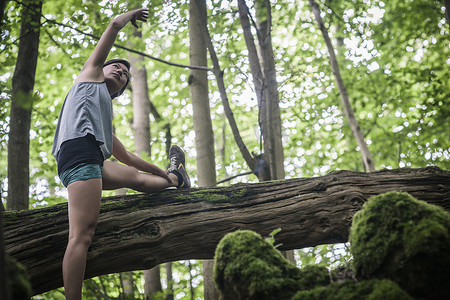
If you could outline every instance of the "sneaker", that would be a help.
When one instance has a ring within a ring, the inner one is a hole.
[[[185,169],[185,155],[183,150],[179,147],[175,145],[174,145],[170,147],[169,153],[170,165],[168,169],[169,172],[173,173],[178,177],[178,181],[180,182],[180,178],[182,180],[181,184],[179,183],[178,188],[190,188],[190,180]]]

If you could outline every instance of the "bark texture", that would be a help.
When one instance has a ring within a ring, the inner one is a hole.
[[[133,76],[132,87],[133,113],[133,123],[132,127],[135,138],[135,151],[138,156],[146,155],[150,155],[151,151],[150,140],[151,142],[150,129],[150,99],[148,94],[147,77],[147,73],[146,71],[144,57],[134,54],[130,54],[129,59],[132,69]],[[132,36],[142,39],[142,34],[140,30],[135,30]]]
[[[23,8],[20,35],[19,47],[16,64],[12,80],[12,96],[10,116],[10,128],[8,146],[8,187],[7,210],[19,210],[28,208],[29,201],[28,197],[29,191],[29,134],[33,101],[32,95],[34,86],[39,44],[40,24],[42,1],[31,1]]]
[[[195,133],[195,141],[197,153],[196,161],[197,165],[198,187],[209,187],[216,186],[216,176],[215,149],[214,136],[210,112],[209,95],[207,71],[197,70],[191,69],[189,79],[190,92],[193,109],[193,122]],[[204,35],[202,34],[202,24],[206,23],[207,13],[205,0],[200,0],[195,3],[192,0],[189,4],[189,10],[190,16],[189,20],[190,56],[190,65],[207,66],[207,48]],[[206,259],[203,263],[203,271],[204,300],[215,300],[220,298],[214,284],[212,273],[214,262]]]
[[[151,156],[151,144],[150,121],[150,117],[151,103],[148,90],[147,77],[147,70],[146,72],[144,57],[140,55],[130,54],[129,58],[131,65],[133,74],[132,89],[133,111],[133,123],[132,128],[134,133],[135,153],[140,157]],[[151,298],[151,295],[163,290],[162,289],[159,266],[156,266],[149,270],[144,270],[144,277],[145,281],[144,286],[144,294],[146,298]],[[142,39],[142,32],[137,28],[132,34],[140,40]]]
[[[193,122],[195,133],[195,141],[197,153],[196,161],[197,161],[198,186],[203,187],[216,186],[216,179],[214,141],[214,135],[212,125],[210,110],[207,72],[200,70],[190,70],[189,82],[191,99],[193,110]],[[190,16],[189,24],[190,30],[190,65],[207,66],[207,48],[204,35],[202,33],[202,23],[206,21],[206,2],[203,0],[196,3],[190,2],[189,6]]]
[[[450,0],[444,0],[444,5],[446,9],[446,17],[448,25],[450,26]]]
[[[277,243],[283,243],[279,250],[289,250],[329,243],[346,242],[353,215],[359,210],[369,197],[389,191],[405,191],[419,199],[442,207],[450,212],[450,172],[434,167],[421,169],[402,169],[377,171],[368,173],[348,171],[336,171],[322,177],[283,180],[251,184],[241,184],[223,188],[168,190],[159,193],[118,196],[103,199],[96,233],[88,254],[86,274],[87,278],[109,273],[143,269],[148,269],[164,262],[189,259],[209,259],[213,257],[216,245],[225,234],[240,229],[252,230],[266,237],[276,228],[283,229],[276,235]],[[61,263],[68,236],[67,207],[66,203],[35,210],[4,213],[5,250],[28,269],[35,295],[62,286]]]
[[[224,77],[224,71],[221,70],[218,58],[212,42],[208,27],[206,22],[202,21],[201,27],[202,33],[205,42],[208,49],[213,66],[212,71],[216,77],[217,85],[224,108],[224,112],[228,120],[235,141],[244,159],[251,170],[256,173],[256,169],[258,165],[258,159],[252,155],[246,146],[241,136],[235,119],[232,111],[230,107],[225,85],[223,77]],[[203,0],[194,0],[193,2],[200,10],[202,6],[201,1]],[[206,21],[206,17],[201,19]]]
[[[260,108],[260,121],[262,124],[264,139],[264,155],[268,161],[270,168],[270,179],[282,179],[285,177],[284,166],[284,156],[282,142],[281,117],[280,113],[278,87],[271,33],[272,28],[270,0],[257,0],[255,4],[257,20],[259,48],[263,73],[264,73],[264,102]]]

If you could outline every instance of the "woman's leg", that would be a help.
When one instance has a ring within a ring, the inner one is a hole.
[[[152,192],[159,191],[168,187],[178,187],[178,177],[170,172],[169,176],[172,180],[172,185],[165,179],[159,176],[147,173],[139,172],[136,168],[116,163],[109,161],[105,161],[102,169],[103,185],[103,189],[108,190],[126,187],[141,192]]]
[[[68,204],[69,226],[69,238],[63,262],[63,276],[66,299],[81,299],[82,283],[84,278],[88,248],[93,238],[99,215],[102,187],[102,179],[97,178],[81,181],[76,181],[68,185]]]

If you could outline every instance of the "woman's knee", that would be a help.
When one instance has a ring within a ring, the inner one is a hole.
[[[73,243],[81,246],[88,247],[91,243],[93,239],[95,232],[95,227],[90,227],[85,230],[81,230],[76,232],[71,232],[69,235],[69,243]]]

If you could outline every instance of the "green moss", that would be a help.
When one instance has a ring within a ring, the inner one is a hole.
[[[318,287],[314,289],[305,291],[298,291],[291,300],[359,300],[363,299],[368,300],[412,300],[412,298],[395,283],[390,280],[371,280],[356,282],[348,280],[343,282],[335,282],[326,287]]]
[[[363,209],[354,216],[349,239],[353,256],[353,268],[356,276],[360,278],[389,278],[396,282],[412,296],[431,299],[450,299],[450,290],[447,286],[450,281],[450,257],[447,252],[450,247],[450,214],[441,208],[416,199],[407,193],[395,192],[390,192],[372,198],[364,205]]]
[[[237,201],[241,201],[248,193],[248,189],[244,188],[233,189],[232,191],[225,191],[215,188],[217,189],[201,189],[195,190],[187,194],[183,194],[175,196],[174,195],[174,199],[180,201],[188,201],[194,199],[200,199],[211,203],[226,202]]]
[[[220,202],[228,200],[228,197],[224,195],[211,193],[205,196],[205,200],[209,202]]]
[[[227,195],[223,194],[216,189],[202,189],[195,191],[188,193],[190,194],[183,195],[179,195],[175,196],[176,201],[177,200],[186,201],[193,199],[201,199],[210,202],[217,202],[226,201],[230,198]]]
[[[19,220],[18,211],[4,211],[6,212],[2,212],[3,223],[5,227],[6,226]]]
[[[329,280],[328,272],[326,268],[315,266],[310,267],[302,271],[297,268],[283,257],[280,252],[258,234],[251,231],[241,230],[226,235],[220,242],[217,247],[215,256],[214,277],[215,282],[222,295],[222,299],[289,299],[294,293],[300,289],[311,288],[321,284],[328,284]]]
[[[246,188],[242,188],[232,191],[231,196],[231,198],[236,199],[241,199],[247,195],[248,191]]]
[[[102,201],[101,204],[101,209],[102,211],[106,210],[115,209],[124,209],[128,207],[127,203],[123,202],[125,201],[120,201],[114,200],[116,201]]]

